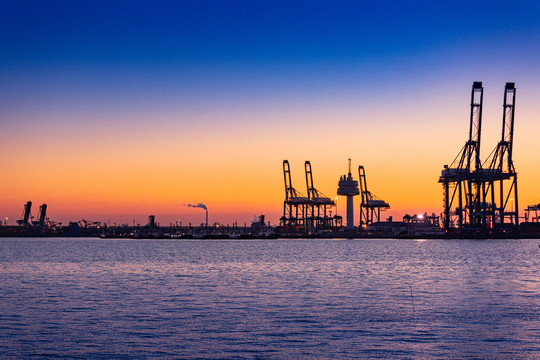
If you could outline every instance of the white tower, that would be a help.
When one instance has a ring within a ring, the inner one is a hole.
[[[354,213],[353,196],[360,195],[358,181],[353,180],[351,172],[351,159],[348,159],[349,163],[349,170],[347,176],[343,175],[339,180],[337,194],[341,196],[347,196],[347,213],[346,226],[348,230],[352,230],[354,227]]]

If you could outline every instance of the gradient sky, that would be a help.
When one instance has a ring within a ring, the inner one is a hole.
[[[34,201],[34,216],[40,203],[48,203],[50,219],[66,222],[83,219],[144,224],[148,214],[155,214],[162,225],[182,218],[183,224],[204,222],[204,211],[186,207],[187,203],[206,203],[211,221],[248,223],[254,215],[265,214],[274,225],[281,215],[284,195],[281,160],[290,160],[294,186],[305,193],[304,160],[312,162],[315,187],[335,198],[338,178],[347,171],[347,158],[365,166],[370,190],[393,206],[386,214],[399,219],[406,213],[442,212],[442,187],[437,181],[444,164],[450,164],[465,142],[468,132],[470,90],[473,81],[484,82],[483,159],[492,151],[500,137],[504,83],[513,80],[517,88],[514,160],[519,175],[520,209],[539,201],[540,158],[536,157],[540,127],[540,4],[536,1],[422,1],[418,2],[306,1],[191,1],[0,1],[0,160],[3,168],[0,178],[0,217],[14,224],[27,200]],[[343,214],[345,200],[338,200],[339,213]]]

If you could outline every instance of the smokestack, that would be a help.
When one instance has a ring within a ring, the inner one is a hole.
[[[205,210],[206,212],[206,219],[205,226],[208,227],[208,210],[206,206],[207,205],[201,204],[203,203],[199,203],[195,205],[191,204],[188,204],[188,207],[199,208],[201,208]]]

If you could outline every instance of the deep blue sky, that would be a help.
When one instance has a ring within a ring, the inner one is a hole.
[[[177,95],[193,104],[204,102],[204,96],[211,96],[215,102],[235,102],[239,96],[246,103],[282,96],[279,101],[346,97],[354,92],[388,93],[388,87],[396,89],[396,96],[412,87],[434,83],[471,82],[472,78],[503,77],[516,80],[516,75],[531,76],[540,62],[540,5],[535,1],[423,1],[415,2],[303,1],[299,2],[261,1],[112,1],[4,1],[0,5],[0,72],[2,105],[19,109],[32,96],[32,104],[61,102],[71,98],[71,104],[95,102],[113,108],[134,101],[152,102],[161,104],[178,101]]]
[[[479,51],[497,53],[515,51],[534,44],[540,32],[540,5],[534,1],[497,1],[409,2],[379,1],[375,2],[345,1],[320,2],[316,1],[289,2],[269,1],[120,1],[114,2],[88,1],[3,1],[0,10],[1,49],[0,62],[5,70],[33,67],[105,67],[130,66],[155,67],[166,66],[195,67],[203,65],[222,66],[248,65],[255,66],[277,65],[290,66],[310,66],[330,64],[355,64],[390,58],[405,58],[455,48],[470,56],[475,46]]]
[[[360,1],[303,1],[299,2],[261,1],[115,1],[111,2],[91,1],[4,1],[0,8],[1,51],[0,62],[10,67],[33,66],[158,66],[167,65],[184,66],[236,64],[283,64],[353,63],[394,56],[404,56],[446,48],[475,45],[495,51],[505,51],[502,46],[520,47],[522,41],[538,40],[540,7],[536,1],[454,1],[450,2],[434,1],[407,2],[395,1],[364,2]]]

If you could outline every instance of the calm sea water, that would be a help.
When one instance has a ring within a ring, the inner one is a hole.
[[[256,359],[421,358],[538,359],[540,355],[540,240],[332,240],[212,241],[60,239],[9,239],[0,239],[0,358],[7,358],[191,358]]]

